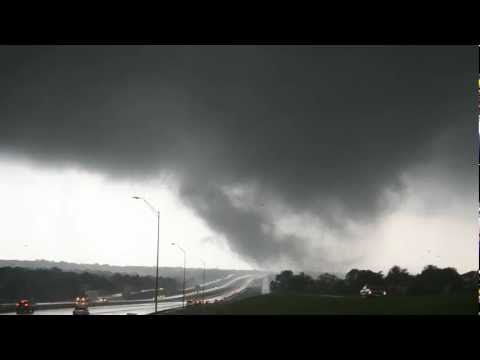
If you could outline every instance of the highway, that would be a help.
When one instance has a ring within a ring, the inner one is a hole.
[[[223,278],[216,279],[212,281],[207,282],[203,284],[199,284],[200,287],[206,287],[216,283],[219,283],[223,281],[226,281],[234,276],[234,274],[230,274]],[[154,289],[147,289],[143,290],[141,290],[137,293],[153,292],[156,290]],[[195,290],[195,287],[190,287],[185,289],[187,291],[186,292]],[[121,296],[121,294],[115,294],[110,297],[117,297]]]
[[[93,306],[89,307],[90,315],[125,315],[129,313],[134,313],[138,315],[146,315],[154,312],[154,303],[148,303],[144,304],[120,305]],[[73,307],[70,308],[54,309],[37,310],[33,315],[72,315]],[[176,302],[160,303],[158,305],[158,309],[159,311],[171,309],[182,306],[182,302],[174,301]],[[15,315],[15,313],[7,313],[3,315]]]
[[[263,276],[255,275],[242,275],[244,276],[222,278],[218,280],[228,280],[223,284],[205,289],[205,300],[210,301],[220,300],[232,297],[244,290],[255,280]],[[129,313],[133,313],[139,315],[146,315],[154,312],[155,304],[151,301],[146,303],[138,303],[115,305],[89,306],[90,315],[125,315]],[[163,298],[158,304],[158,311],[168,310],[182,307],[182,294]],[[52,309],[40,309],[35,311],[33,315],[72,315],[73,309],[73,305],[72,307]],[[186,298],[194,296],[194,292],[186,293]],[[14,311],[2,315],[15,315]],[[216,280],[208,284],[214,284],[220,282]]]
[[[231,298],[240,293],[249,287],[252,282],[262,277],[258,276],[246,276],[248,277],[243,277],[241,282],[234,289],[230,288],[223,293],[219,295],[208,298],[208,300],[213,301],[218,300],[220,301],[226,298]]]
[[[255,279],[259,276],[251,275],[242,275],[244,276],[239,276],[232,279],[221,285],[208,288],[204,290],[206,296],[206,300],[208,300],[207,296],[212,294],[213,292],[217,292],[220,290],[225,290],[225,293],[230,293],[229,289],[235,284],[236,289],[244,288],[245,283],[249,284]],[[184,295],[180,294],[163,298],[164,301],[169,301],[177,299],[181,299]],[[185,297],[191,297],[197,293],[193,292],[186,292]],[[218,298],[217,296],[212,299]],[[201,291],[199,294],[201,295]]]

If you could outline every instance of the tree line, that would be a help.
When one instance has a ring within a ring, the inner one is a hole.
[[[284,292],[351,295],[358,294],[362,287],[366,285],[371,288],[375,288],[387,291],[391,295],[429,295],[450,294],[475,290],[478,285],[478,273],[473,271],[460,275],[455,268],[439,268],[433,265],[424,266],[423,271],[417,275],[412,275],[404,268],[393,266],[385,276],[382,272],[353,269],[349,271],[343,279],[328,273],[323,273],[315,279],[304,273],[295,274],[289,270],[281,271],[270,284],[270,292]]]
[[[0,268],[7,267],[16,267],[32,269],[46,269],[57,268],[66,272],[75,272],[79,273],[84,272],[104,276],[111,276],[116,273],[144,276],[155,276],[156,270],[155,266],[115,266],[103,264],[89,264],[73,263],[61,261],[35,260],[0,260]],[[213,280],[225,277],[230,274],[241,275],[252,273],[250,270],[237,270],[227,269],[207,268],[205,276],[207,282]],[[177,267],[165,267],[159,266],[159,273],[165,278],[173,278],[177,280],[179,284],[183,282],[183,266]],[[187,277],[186,281],[187,287],[192,286],[203,282],[204,270],[203,268],[187,268]]]
[[[2,267],[0,271],[0,302],[7,303],[16,301],[21,298],[33,299],[38,302],[59,301],[69,301],[78,296],[83,296],[87,290],[96,290],[101,295],[108,295],[121,292],[126,298],[132,292],[147,289],[154,289],[156,279],[152,276],[142,276],[116,273],[109,275],[100,275],[87,272],[73,272],[63,271],[57,268],[45,269],[29,269],[18,267]],[[179,285],[176,280],[171,278],[159,277],[159,287],[163,288],[166,296],[179,291]]]

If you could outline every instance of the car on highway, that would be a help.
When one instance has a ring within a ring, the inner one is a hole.
[[[187,306],[198,305],[204,304],[203,303],[203,301],[201,300],[188,300],[187,302]]]
[[[87,297],[81,296],[83,297],[78,297],[75,299],[75,303],[78,305],[79,304],[81,305],[88,304],[89,301]]]
[[[100,298],[99,297],[98,302],[102,303],[106,303],[110,301],[106,298]]]
[[[88,307],[76,306],[73,311],[73,315],[90,315],[90,313]]]
[[[16,314],[19,315],[33,314],[34,312],[34,307],[32,303],[29,300],[25,299],[21,299],[23,300],[19,300],[16,304]]]
[[[75,303],[75,307],[73,311],[73,315],[89,315],[90,313],[88,307],[88,298],[84,297],[77,297]]]

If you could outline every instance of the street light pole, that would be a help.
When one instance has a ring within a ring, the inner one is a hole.
[[[182,307],[185,307],[185,295],[186,277],[186,253],[184,249],[182,247],[175,243],[173,243],[171,244],[176,246],[183,252],[184,256],[184,262],[183,287],[183,292]]]
[[[155,313],[157,312],[158,306],[158,291],[159,269],[159,241],[160,219],[160,211],[153,206],[145,199],[141,197],[137,196],[133,196],[134,199],[140,199],[144,201],[157,216],[157,246],[156,263],[156,267],[155,288]]]
[[[157,248],[156,267],[156,271],[155,290],[155,313],[157,312],[158,304],[158,293],[159,267],[159,240],[160,220],[160,213],[157,209]]]
[[[205,277],[206,271],[206,264],[202,259],[201,261],[204,266],[203,273],[203,277],[202,294],[202,300],[203,304],[205,300],[205,289],[206,275]]]
[[[184,250],[184,268],[183,285],[183,307],[185,307],[185,295],[186,279],[186,254]]]

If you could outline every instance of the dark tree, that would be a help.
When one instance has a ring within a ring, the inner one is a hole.
[[[315,282],[315,288],[316,292],[323,293],[323,294],[334,293],[342,292],[341,285],[340,285],[343,281],[334,275],[327,273],[325,273],[318,276]]]
[[[409,274],[407,270],[398,266],[393,266],[389,271],[385,278],[385,282],[387,290],[389,294],[403,295],[406,294],[413,281],[414,277]]]
[[[463,281],[461,277],[454,268],[447,268],[441,269],[432,265],[427,265],[421,273],[416,277],[413,285],[411,291],[412,294],[428,295],[435,294],[447,294],[457,292],[463,289]]]
[[[80,273],[76,272],[65,272],[57,268],[45,269],[29,269],[17,267],[5,267],[0,269],[0,302],[14,302],[21,298],[28,298],[35,301],[66,301],[71,300],[77,296],[84,295],[86,290],[96,290],[106,295],[121,292],[126,286],[136,291],[146,289],[153,289],[155,282],[153,276],[134,276],[119,274],[98,275],[87,272]],[[175,292],[178,287],[177,282],[173,279],[159,277],[159,285],[166,290],[166,294]]]
[[[353,293],[358,293],[362,287],[366,285],[370,287],[380,287],[384,286],[384,280],[382,272],[375,272],[368,270],[363,270],[353,269],[346,274],[346,285],[349,291]]]

